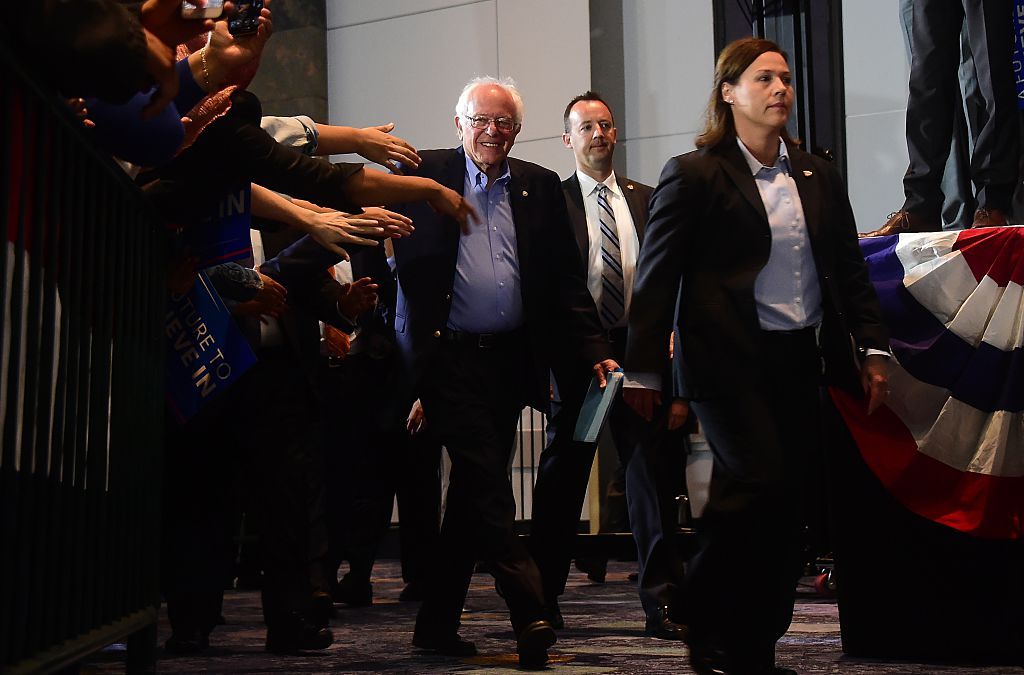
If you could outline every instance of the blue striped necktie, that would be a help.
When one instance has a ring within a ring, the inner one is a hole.
[[[614,213],[608,201],[608,186],[600,184],[598,196],[598,210],[601,234],[601,251],[603,264],[601,301],[599,309],[603,325],[607,328],[612,328],[619,324],[625,313],[624,281],[620,245]]]

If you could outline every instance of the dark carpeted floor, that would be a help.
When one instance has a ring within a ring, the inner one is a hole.
[[[210,650],[198,657],[173,657],[160,648],[158,670],[162,673],[445,673],[449,672],[498,674],[518,671],[512,634],[502,600],[495,594],[490,576],[478,574],[474,579],[463,618],[462,636],[475,642],[481,655],[473,659],[455,660],[428,655],[413,648],[410,643],[417,603],[401,603],[396,600],[402,587],[397,562],[384,561],[375,569],[374,606],[352,610],[339,605],[339,616],[331,621],[336,643],[328,650],[303,656],[280,656],[265,654],[258,591],[227,592],[223,613],[228,623],[212,633]],[[583,674],[596,673],[644,674],[689,672],[685,645],[643,636],[643,618],[634,584],[627,579],[636,563],[612,563],[605,584],[594,584],[574,569],[561,604],[566,624],[552,653],[548,672]],[[978,667],[961,664],[925,664],[846,658],[841,651],[837,608],[835,602],[816,597],[809,585],[801,587],[792,628],[779,644],[777,663],[804,673],[1022,673],[1020,668]],[[102,674],[123,672],[123,647],[115,645],[85,663],[80,672]],[[161,617],[160,644],[170,635],[165,615]]]

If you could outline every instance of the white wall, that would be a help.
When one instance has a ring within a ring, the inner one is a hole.
[[[900,22],[899,3],[888,0],[858,0],[843,3],[843,40],[846,107],[848,189],[860,231],[870,231],[882,225],[888,214],[901,208],[904,200],[902,180],[909,161],[905,131],[909,73],[909,63]]]
[[[396,121],[398,134],[420,148],[452,147],[458,144],[454,129],[454,105],[465,82],[478,74],[515,77],[525,102],[525,121],[511,155],[545,165],[563,175],[572,169],[572,156],[561,144],[561,116],[566,100],[590,86],[589,8],[587,0],[482,0],[475,2],[435,0],[327,0],[328,51],[328,99],[330,123],[359,126]]]
[[[694,150],[693,141],[701,125],[702,117],[712,83],[715,57],[712,8],[709,0],[625,0],[623,6],[626,124],[619,128],[619,140],[627,149],[627,173],[631,178],[654,186],[668,157]]]

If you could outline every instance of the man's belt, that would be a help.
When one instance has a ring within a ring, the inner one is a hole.
[[[472,333],[445,328],[440,334],[444,341],[482,349],[498,348],[520,343],[525,337],[525,331],[521,329],[512,331],[493,333]]]

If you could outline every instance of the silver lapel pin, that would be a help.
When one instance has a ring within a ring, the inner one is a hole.
[[[524,190],[522,192],[522,196],[524,197],[528,197],[528,191]]]
[[[803,170],[803,172],[802,172],[805,177],[811,177],[813,174],[813,172],[809,170]]]

